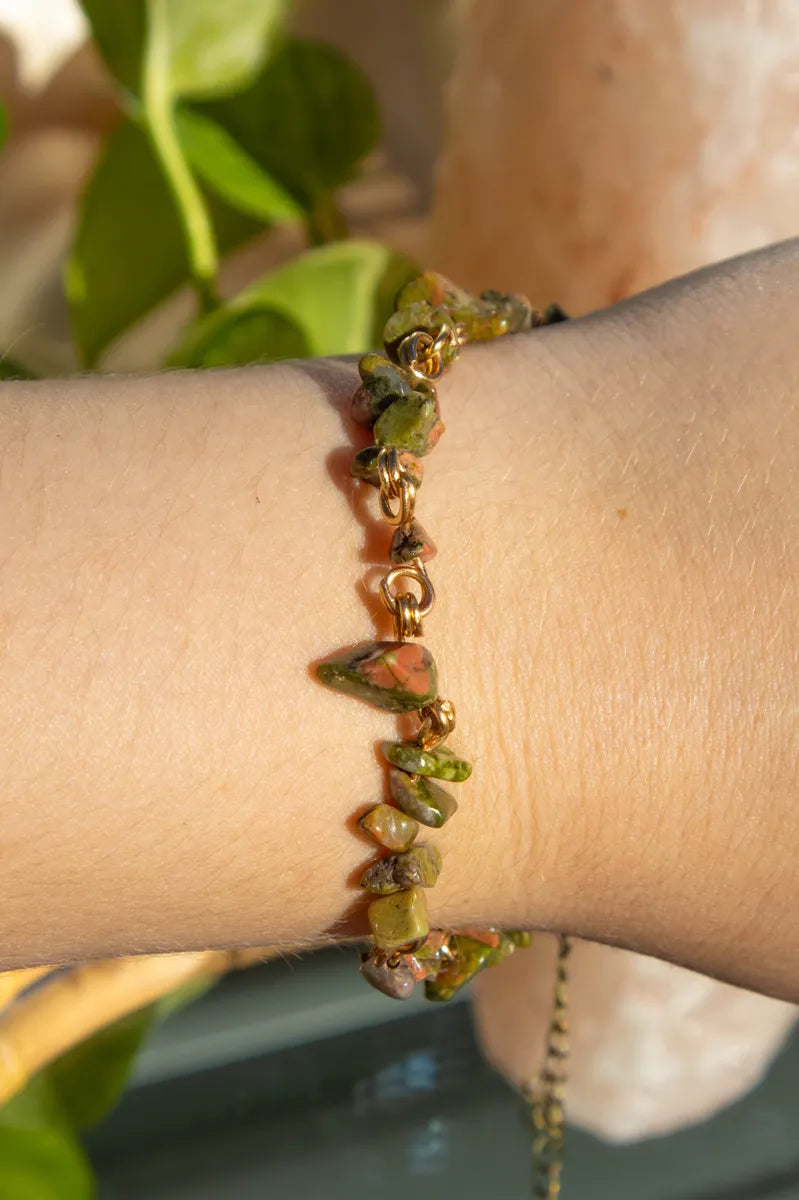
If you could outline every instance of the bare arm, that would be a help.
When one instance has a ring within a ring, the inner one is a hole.
[[[430,905],[435,924],[486,922],[561,929],[651,952],[764,991],[799,999],[798,639],[799,385],[799,250],[793,243],[669,286],[591,318],[466,352],[441,390],[447,433],[428,462],[418,512],[441,550],[431,569],[440,598],[425,631],[460,717],[454,744],[476,764],[456,818],[435,836],[446,861]],[[298,940],[353,927],[356,870],[372,853],[350,819],[378,796],[383,781],[374,744],[394,731],[393,719],[323,689],[308,667],[317,656],[391,628],[362,588],[387,534],[372,520],[374,495],[347,480],[353,366],[319,362],[245,371],[5,385],[0,392],[0,777],[4,780],[0,814],[0,966],[139,951]]]

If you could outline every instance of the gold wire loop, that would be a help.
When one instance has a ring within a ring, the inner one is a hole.
[[[438,379],[443,372],[443,363],[440,352],[433,352],[432,348],[436,339],[430,333],[420,330],[407,335],[401,342],[398,348],[398,357],[401,364],[414,376],[419,379],[428,381]]]
[[[399,458],[397,447],[383,447],[379,450],[376,467],[379,486],[389,497],[396,498],[399,494],[399,489],[404,470]]]
[[[410,637],[423,636],[423,626],[417,598],[410,592],[400,594],[396,598],[396,607],[395,617],[397,638],[400,642],[404,642]]]
[[[408,637],[420,635],[422,627],[421,620],[431,612],[435,601],[435,592],[431,581],[421,560],[417,558],[413,562],[395,567],[380,582],[379,591],[384,604],[396,619],[398,640],[403,641]],[[418,600],[412,593],[406,592],[397,595],[391,590],[399,578],[408,578],[414,580],[421,588],[421,596]]]
[[[407,525],[413,517],[416,497],[416,486],[401,461],[396,447],[382,447],[378,455],[377,462],[377,471],[379,486],[379,500],[381,512],[386,521],[392,525]],[[392,503],[395,499],[399,501],[397,509],[393,510]]]
[[[418,379],[429,381],[438,379],[444,372],[443,351],[450,346],[456,353],[466,340],[466,329],[461,323],[454,327],[442,325],[435,335],[425,330],[417,330],[409,334],[400,342],[397,352],[397,356],[401,364]]]
[[[449,700],[439,697],[430,704],[423,707],[419,712],[421,722],[417,735],[417,742],[424,750],[431,750],[442,744],[454,730],[456,725],[456,716],[454,704]]]
[[[381,489],[379,496],[380,509],[384,518],[390,525],[397,526],[409,524],[413,517],[415,509],[416,486],[409,476],[405,475],[402,479],[397,497],[391,497]],[[397,509],[392,509],[392,501],[395,498],[399,501]]]

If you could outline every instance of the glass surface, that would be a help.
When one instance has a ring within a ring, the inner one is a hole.
[[[280,963],[232,977],[190,1009],[172,1019],[144,1058],[138,1081],[115,1114],[88,1139],[101,1182],[100,1200],[251,1200],[262,1197],[299,1197],[305,1200],[513,1200],[530,1196],[529,1127],[525,1105],[482,1060],[473,1037],[468,1003],[408,1008],[362,989],[355,954],[332,951],[298,963]],[[562,1200],[766,1200],[799,1200],[799,1037],[795,1037],[756,1092],[705,1124],[672,1136],[615,1148],[574,1130],[569,1134]]]

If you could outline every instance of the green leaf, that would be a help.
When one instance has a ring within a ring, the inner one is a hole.
[[[157,1020],[166,1019],[190,1004],[218,985],[222,976],[208,976],[191,980],[187,983],[180,985],[157,1000],[154,1005]]]
[[[224,96],[253,80],[266,54],[268,37],[284,13],[281,0],[197,0],[146,0],[147,34],[142,65],[142,94],[144,118],[158,159],[177,204],[188,251],[192,278],[204,309],[216,305],[215,283],[218,266],[217,249],[207,208],[181,148],[175,126],[175,103],[182,96]]]
[[[96,1193],[91,1169],[83,1151],[75,1139],[67,1133],[56,1129],[24,1129],[0,1125],[0,1196],[5,1200],[92,1200]]]
[[[254,83],[236,96],[208,105],[205,111],[229,131],[236,141],[273,177],[281,182],[310,211],[325,194],[350,180],[360,160],[376,145],[379,135],[379,116],[373,90],[366,76],[337,50],[321,43],[288,38],[273,54]]]
[[[171,192],[164,179],[146,136],[135,126],[127,122],[115,128],[105,146],[82,198],[75,238],[66,273],[66,288],[75,336],[85,366],[93,366],[104,349],[119,334],[189,278],[189,265],[182,228]],[[256,231],[259,226],[221,204],[210,203],[217,241],[224,249],[234,246]]]
[[[60,1109],[73,1129],[83,1130],[99,1122],[117,1103],[123,1091],[133,1062],[154,1020],[154,1012],[151,1006],[132,1013],[93,1035],[64,1054],[47,1068],[47,1073]]]
[[[162,3],[169,29],[171,91],[174,96],[210,96],[231,93],[248,84],[254,77],[265,59],[270,41],[283,21],[285,5],[283,0],[196,0],[149,0],[150,6]]]
[[[97,1123],[116,1105],[124,1089],[132,1064],[157,1014],[156,1006],[148,1006],[99,1031],[38,1072],[23,1089],[0,1108],[0,1126],[30,1129],[54,1128],[70,1131],[83,1130]]]
[[[29,370],[14,360],[5,356],[0,356],[0,381],[7,380],[29,380],[36,377]]]
[[[311,354],[318,356],[363,352],[382,343],[382,328],[392,309],[394,296],[401,286],[417,273],[410,261],[382,244],[361,240],[352,240],[312,249],[292,260],[249,289],[248,294],[262,303],[269,303],[287,313],[303,327],[309,340]]]
[[[0,1109],[0,1126],[30,1129],[55,1128],[70,1130],[69,1124],[62,1109],[51,1083],[46,1067],[33,1076],[21,1091],[12,1096]]]
[[[123,330],[189,277],[189,267],[182,232],[173,200],[144,133],[127,122],[113,131],[97,164],[82,199],[74,244],[66,273],[66,293],[70,305],[75,336],[86,366],[94,366],[100,352]]]
[[[245,85],[254,77],[267,55],[270,43],[283,21],[286,0],[178,0],[80,0],[92,28],[92,34],[110,71],[124,87],[136,94],[140,93],[145,41],[154,22],[163,31],[164,45],[160,51],[165,58],[171,96],[226,94]]]
[[[208,365],[198,361],[218,339],[224,344],[240,321],[245,329],[257,330],[257,314],[267,313],[271,322],[277,312],[290,319],[305,334],[306,354],[316,356],[362,352],[380,343],[382,327],[392,307],[393,296],[416,272],[411,263],[385,246],[367,241],[349,241],[309,250],[243,292],[225,308],[199,320],[190,328],[182,345],[172,361],[172,365]]]
[[[211,368],[241,366],[299,357],[307,357],[309,352],[308,343],[303,331],[292,319],[280,312],[264,306],[259,306],[246,310],[220,310],[213,315],[217,318],[191,344],[184,355],[179,354],[170,359],[170,365],[194,368]]]
[[[126,1083],[133,1061],[153,1021],[185,1005],[217,981],[200,980],[179,989],[149,1007],[130,1014],[88,1039],[36,1074],[22,1091],[0,1108],[0,1197],[4,1200],[93,1200],[96,1192],[92,1171],[75,1133],[99,1122],[118,1101]]]
[[[195,171],[212,190],[234,208],[269,225],[301,217],[302,210],[293,197],[252,158],[235,141],[219,124],[198,112],[183,108],[175,114],[178,137],[186,158]]]
[[[89,22],[94,41],[109,70],[123,86],[133,93],[137,93],[140,86],[141,64],[146,28],[145,0],[79,0]]]
[[[284,0],[139,0],[84,0],[84,7],[105,60],[121,83],[140,98],[136,112],[150,139],[158,166],[165,179],[177,210],[180,237],[186,247],[189,272],[203,307],[214,306],[218,257],[211,216],[178,143],[174,122],[174,106],[180,95],[210,97],[228,94],[252,81],[262,64],[271,40],[284,16]]]

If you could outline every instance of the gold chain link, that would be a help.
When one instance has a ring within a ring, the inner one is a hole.
[[[421,380],[429,381],[438,379],[444,371],[443,351],[449,347],[457,353],[460,348],[466,341],[466,331],[463,325],[459,324],[453,328],[443,324],[435,335],[423,330],[417,330],[406,336],[399,345],[397,353],[398,360],[412,375]]]
[[[422,708],[419,712],[421,722],[417,735],[417,741],[424,750],[431,750],[442,744],[454,730],[456,725],[456,718],[455,707],[452,701],[439,697],[430,704]]]
[[[398,452],[395,447],[382,447],[378,455],[377,462],[377,471],[379,487],[379,502],[382,515],[390,525],[401,526],[409,524],[414,517],[416,494],[416,487],[406,468],[400,460]],[[397,509],[392,509],[392,503],[395,499],[399,501]]]
[[[412,562],[394,567],[379,583],[379,593],[385,606],[395,618],[398,641],[404,641],[407,637],[422,635],[422,618],[427,616],[432,610],[435,600],[435,590],[421,559],[416,558]],[[410,592],[396,594],[391,590],[396,581],[402,578],[409,578],[416,582],[422,591],[419,600]]]

